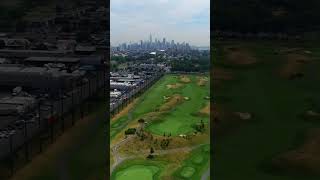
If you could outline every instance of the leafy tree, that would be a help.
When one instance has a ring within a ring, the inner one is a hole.
[[[134,128],[130,128],[125,131],[125,135],[135,134],[136,133],[136,129]]]

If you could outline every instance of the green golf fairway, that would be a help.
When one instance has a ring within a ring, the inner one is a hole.
[[[164,76],[141,96],[140,96],[135,105],[130,111],[130,117],[126,115],[111,123],[111,140],[129,124],[141,118],[146,122],[145,130],[157,135],[170,134],[173,136],[177,136],[181,134],[190,134],[196,131],[195,126],[203,121],[204,124],[207,124],[209,120],[208,108],[209,102],[208,98],[210,95],[209,86],[210,84],[208,75],[198,75],[200,74],[185,75],[192,81],[188,82],[181,82],[180,74],[169,74]],[[173,175],[180,178],[187,177],[191,179],[201,177],[201,174],[208,165],[208,155],[195,155],[200,157],[194,157],[192,153],[185,158],[194,158],[195,163],[185,163],[180,168],[180,164],[175,164],[179,170],[175,175],[171,173],[176,173],[173,169],[168,170],[167,163],[171,163],[173,157],[167,157],[170,159],[159,159],[152,161],[144,159],[140,160],[134,159],[122,163],[112,172],[111,179],[118,180],[149,180],[165,178]],[[202,146],[194,153],[202,152],[202,148],[207,146]],[[206,77],[206,80],[199,81],[200,78]],[[177,102],[174,101],[177,97]],[[175,86],[175,84],[180,84]]]
[[[161,119],[158,121],[152,122],[146,129],[151,132],[155,134],[161,135],[164,133],[170,133],[174,136],[181,134],[188,134],[194,131],[192,126],[199,123],[202,119],[204,123],[207,123],[209,117],[200,117],[195,115],[206,105],[209,101],[203,98],[209,95],[209,83],[205,86],[201,86],[197,85],[197,80],[196,76],[192,75],[187,76],[193,81],[189,83],[186,83],[183,87],[175,89],[167,89],[166,86],[167,84],[172,83],[172,79],[175,80],[173,83],[178,83],[180,79],[176,77],[178,76],[168,75],[165,79],[164,83],[160,84],[163,88],[163,92],[166,92],[166,96],[174,94],[179,94],[184,97],[188,97],[190,99],[185,101],[181,104],[180,104],[175,107],[168,113],[162,117],[158,117]]]
[[[137,180],[153,180],[153,176],[159,171],[159,168],[155,166],[154,166],[135,165],[132,166],[127,168],[121,171],[116,174],[116,180],[130,180],[128,179]]]
[[[231,100],[224,102],[216,100],[218,104],[221,103],[231,111],[240,111],[249,112],[255,115],[254,119],[248,123],[243,123],[232,132],[227,135],[219,135],[215,137],[215,173],[214,175],[216,179],[236,179],[239,177],[245,177],[249,180],[259,179],[260,180],[299,180],[303,179],[314,180],[319,179],[319,175],[306,175],[303,168],[294,171],[290,169],[286,170],[287,166],[283,166],[283,170],[273,165],[273,158],[298,148],[300,139],[308,131],[313,128],[318,128],[319,124],[306,122],[298,116],[307,110],[312,108],[308,99],[318,102],[319,93],[320,87],[318,83],[320,79],[319,72],[320,61],[319,60],[320,55],[316,53],[320,52],[318,47],[313,44],[290,44],[285,42],[281,44],[271,41],[267,43],[255,42],[237,42],[221,43],[216,46],[221,49],[225,47],[237,45],[249,49],[260,62],[250,67],[237,67],[225,65],[223,60],[225,54],[221,53],[214,59],[221,59],[215,65],[224,68],[233,73],[234,80],[229,82],[226,81],[220,89],[216,89],[213,98],[226,97]],[[304,74],[303,78],[291,80],[280,77],[279,72],[283,67],[287,61],[286,54],[275,54],[274,51],[282,48],[280,47],[302,47],[315,53],[307,56],[312,60],[309,64],[304,64],[301,69]]]
[[[180,134],[186,134],[191,133],[195,130],[191,127],[202,120],[205,124],[209,121],[209,116],[199,116],[195,115],[210,102],[204,98],[210,94],[209,90],[210,90],[209,86],[210,82],[208,81],[205,86],[200,86],[196,83],[198,82],[197,75],[186,75],[191,79],[191,83],[183,83],[183,86],[175,89],[168,89],[167,85],[171,84],[180,83],[180,75],[166,75],[155,84],[147,91],[140,98],[137,104],[132,112],[132,119],[141,118],[146,114],[154,111],[158,108],[165,103],[164,96],[168,97],[173,95],[178,94],[184,97],[188,97],[189,99],[178,105],[171,110],[160,117],[158,116],[159,120],[150,123],[146,128],[146,130],[158,135],[162,135],[164,133],[171,133],[172,136],[176,136]],[[110,125],[112,134],[111,135],[111,140],[128,122],[128,116],[123,116],[118,120]]]

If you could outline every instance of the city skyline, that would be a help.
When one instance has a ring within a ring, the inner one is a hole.
[[[183,44],[181,43],[190,44],[188,45],[193,46],[193,44],[187,41],[178,41],[174,39],[170,39],[166,37],[164,37],[154,36],[154,35],[150,33],[150,34],[142,39],[134,41],[129,41],[119,42],[119,44],[112,44],[112,47],[116,47],[120,45],[127,44],[127,45],[134,44],[140,44],[141,42],[146,43],[152,42],[153,43],[159,42],[162,43],[165,41],[166,43],[170,43],[171,44],[172,42],[175,43]]]
[[[122,43],[135,42],[145,39],[150,33],[159,37],[165,37],[168,39],[173,39],[178,42],[182,42],[184,41],[195,46],[210,46],[210,0],[178,0],[174,1],[162,0],[156,0],[152,1],[146,0],[135,1],[123,0],[111,0],[111,30],[111,45],[116,46]]]
[[[184,42],[178,42],[172,39],[171,41],[169,38],[169,40],[165,37],[160,38],[156,37],[153,37],[152,34],[150,34],[148,39],[141,40],[136,42],[127,42],[121,43],[117,46],[111,46],[118,49],[119,50],[163,50],[172,49],[181,50],[185,50],[187,51],[192,49],[192,45],[194,47],[191,43],[191,46],[188,42],[182,41]]]

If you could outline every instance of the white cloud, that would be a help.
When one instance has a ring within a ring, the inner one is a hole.
[[[151,33],[157,35],[157,37],[161,38],[165,36],[168,39],[173,39],[177,41],[185,41],[197,45],[209,45],[210,34],[209,25],[210,11],[209,13],[210,0],[135,0],[111,0],[111,44],[118,44],[122,42],[136,41],[142,39],[147,39],[150,32]]]

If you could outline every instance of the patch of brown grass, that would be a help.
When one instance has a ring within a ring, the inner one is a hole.
[[[166,85],[167,89],[177,89],[183,86],[184,85],[180,83],[176,83],[174,84],[170,84]]]
[[[210,115],[210,103],[208,103],[204,108],[200,110],[200,114],[209,115]]]
[[[132,109],[135,104],[136,104],[138,99],[134,99],[134,101],[129,104],[122,110],[114,116],[111,120],[112,122],[117,120],[121,117],[127,115],[129,113],[130,109]]]
[[[294,150],[292,150],[279,156],[274,158],[272,162],[275,166],[279,168],[283,168],[291,170],[301,170],[309,172],[320,172],[320,129],[312,129],[307,135],[305,141],[301,146]]]
[[[200,86],[205,86],[207,84],[208,80],[208,78],[206,77],[201,76],[197,78],[199,79],[198,80],[197,85]]]
[[[175,107],[178,104],[182,103],[184,99],[184,97],[178,94],[176,94],[171,97],[170,98],[170,99],[159,108],[159,111],[168,111]]]
[[[119,152],[122,154],[131,155],[144,154],[146,157],[148,154],[151,146],[152,147],[154,148],[155,152],[162,150],[160,143],[163,139],[170,139],[170,141],[169,146],[164,150],[167,150],[185,147],[190,147],[199,144],[203,143],[207,143],[210,138],[210,133],[208,127],[206,133],[199,133],[195,135],[192,135],[190,139],[188,139],[188,140],[178,136],[174,137],[175,136],[168,137],[168,134],[166,134],[166,137],[153,134],[149,133],[150,132],[145,132],[146,137],[142,140],[137,136],[134,137],[124,144],[119,148]],[[154,142],[157,141],[157,143]],[[152,135],[152,140],[151,138]]]
[[[254,64],[258,61],[257,60],[250,51],[244,48],[234,47],[227,47],[225,48],[226,54],[226,60],[232,64],[239,65],[249,65]]]
[[[301,73],[302,69],[302,66],[310,61],[310,57],[309,59],[306,55],[295,53],[291,53],[286,55],[286,62],[284,66],[280,69],[280,75],[285,78],[289,78],[293,75],[298,74],[296,73]]]
[[[169,163],[166,168],[163,172],[164,172],[161,178],[167,180],[176,180],[176,177],[171,175],[175,172],[175,171],[183,165],[182,163],[190,153],[191,152],[184,151],[180,151],[182,152],[169,154],[158,156],[156,156],[155,160],[164,161]]]
[[[184,75],[181,75],[180,77],[180,81],[184,83],[190,83],[191,81],[191,80],[188,76]]]
[[[287,13],[286,9],[282,8],[279,8],[272,10],[272,15],[276,17],[279,17],[286,16],[288,12]]]

